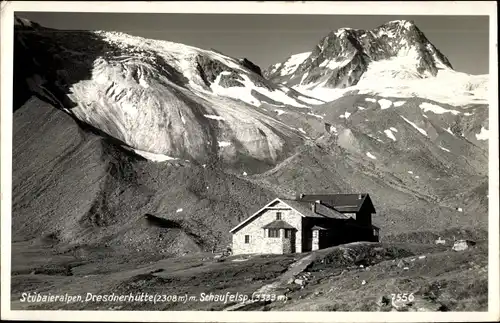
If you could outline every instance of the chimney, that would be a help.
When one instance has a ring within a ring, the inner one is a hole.
[[[300,199],[303,199],[304,198],[304,194],[301,193],[299,196]]]
[[[358,197],[359,200],[363,199],[362,198],[362,194],[359,194]]]

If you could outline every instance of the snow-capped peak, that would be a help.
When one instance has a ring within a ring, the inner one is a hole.
[[[270,80],[287,85],[304,94],[324,100],[330,101],[342,95],[344,91],[358,90],[364,93],[384,93],[380,88],[391,88],[389,95],[404,97],[411,96],[415,88],[424,97],[441,102],[470,101],[472,96],[464,97],[463,88],[468,84],[484,84],[478,77],[468,76],[454,71],[450,62],[425,36],[411,20],[392,20],[371,30],[365,30],[349,28],[341,28],[331,32],[322,39],[310,54],[300,54],[291,57],[301,57],[299,66],[289,70],[283,69],[284,63],[275,64],[266,74]],[[486,95],[487,91],[480,86],[470,85],[475,88],[474,95],[481,94],[480,101],[487,101]],[[423,84],[430,80],[439,85],[431,90]],[[451,90],[450,81],[458,86],[457,90]],[[462,91],[460,95],[456,96],[456,91]],[[430,90],[425,93],[424,88]]]

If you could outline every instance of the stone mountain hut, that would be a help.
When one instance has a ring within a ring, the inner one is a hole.
[[[358,241],[379,241],[379,229],[372,224],[372,216],[376,212],[369,194],[342,194],[308,195],[301,194],[293,200],[277,198],[271,201],[232,229],[232,254],[273,254],[298,253],[321,249],[341,244]]]

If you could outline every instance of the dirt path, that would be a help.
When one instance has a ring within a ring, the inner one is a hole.
[[[254,292],[254,294],[272,294],[275,290],[284,285],[288,283],[288,281],[306,269],[308,265],[314,261],[316,254],[312,253],[295,262],[290,265],[287,271],[280,276],[273,282],[269,284],[263,286]],[[223,310],[225,311],[234,311],[244,307],[255,302],[256,301],[248,300],[250,301],[235,304],[228,307]]]

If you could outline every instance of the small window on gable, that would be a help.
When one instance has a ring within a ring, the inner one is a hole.
[[[251,243],[250,242],[250,236],[249,235],[245,235],[245,244]]]
[[[276,212],[276,220],[282,220],[282,212]]]

